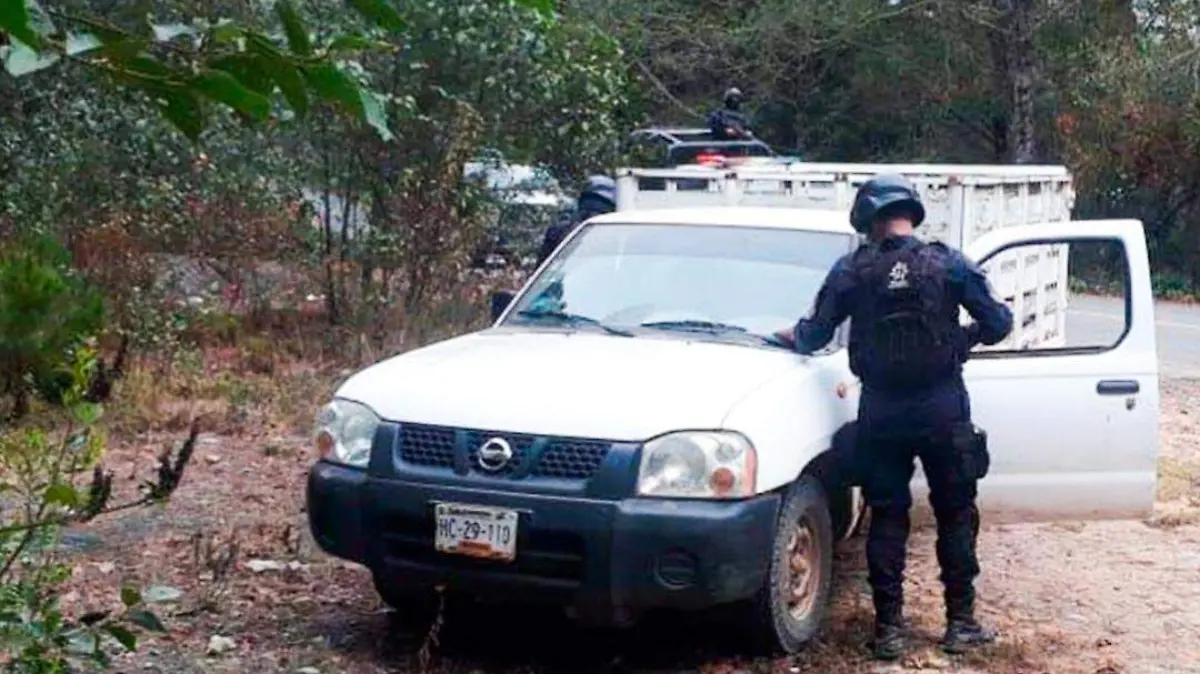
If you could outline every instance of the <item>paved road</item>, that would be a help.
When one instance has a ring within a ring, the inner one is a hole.
[[[1200,306],[1165,302],[1159,302],[1156,307],[1156,322],[1161,377],[1166,378],[1200,378]],[[1112,343],[1124,327],[1124,305],[1122,299],[1071,295],[1066,333],[1069,345]]]

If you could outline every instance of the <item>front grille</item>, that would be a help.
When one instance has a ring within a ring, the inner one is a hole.
[[[600,466],[607,454],[610,445],[593,441],[577,440],[554,440],[532,468],[532,474],[537,476],[570,479],[585,479],[591,476]]]
[[[588,480],[599,468],[609,452],[612,442],[601,440],[543,437],[521,434],[402,423],[400,427],[399,456],[402,461],[414,465],[442,468],[455,468],[457,456],[462,458],[460,466],[465,466],[468,471],[496,477],[519,478],[529,476],[573,480]],[[478,450],[489,438],[503,437],[513,449],[513,458],[502,470],[491,472],[481,470],[476,460]]]
[[[418,465],[453,468],[456,440],[454,428],[405,424],[401,426],[401,457],[407,462]]]

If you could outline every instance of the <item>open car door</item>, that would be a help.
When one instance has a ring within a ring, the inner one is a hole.
[[[997,229],[979,238],[964,251],[985,269],[998,267],[999,255],[1018,274],[1039,273],[1024,268],[1025,261],[1051,250],[1068,252],[1072,287],[1078,283],[1080,270],[1100,265],[1121,274],[1110,273],[1106,290],[1123,298],[1069,296],[1064,287],[1060,296],[1066,312],[1064,341],[1056,337],[1034,347],[1011,346],[973,352],[964,369],[975,423],[988,433],[991,472],[979,485],[979,506],[987,522],[1141,518],[1150,514],[1154,504],[1157,478],[1159,391],[1154,309],[1148,254],[1142,223],[1131,219],[1050,223]],[[1042,317],[1028,310],[1014,311],[1014,330],[1027,329]],[[1027,292],[1013,303],[1018,307],[1038,304]],[[1108,328],[1109,338],[1095,339],[1096,329]],[[1087,257],[1087,250],[1099,247],[1108,252]],[[1052,286],[1067,280],[1065,270]],[[1078,309],[1078,303],[1088,303],[1089,312]]]

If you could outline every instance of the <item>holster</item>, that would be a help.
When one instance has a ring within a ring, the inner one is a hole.
[[[963,422],[951,427],[951,445],[957,460],[959,479],[964,482],[981,480],[988,474],[990,466],[990,456],[987,445],[987,434],[984,430],[970,422]]]

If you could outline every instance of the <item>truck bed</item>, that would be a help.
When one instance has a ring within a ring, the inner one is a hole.
[[[759,206],[805,209],[842,210],[848,213],[858,186],[879,173],[899,173],[910,179],[921,194],[928,215],[917,235],[961,248],[994,228],[1069,220],[1075,196],[1070,173],[1062,166],[1002,166],[976,165],[797,163],[782,166],[727,168],[684,167],[673,169],[623,169],[618,172],[617,210],[634,210],[690,207]],[[1011,336],[993,349],[1064,346],[1068,291],[1068,252],[1065,244],[1002,253],[983,265],[996,292],[1012,308],[1016,325]]]

